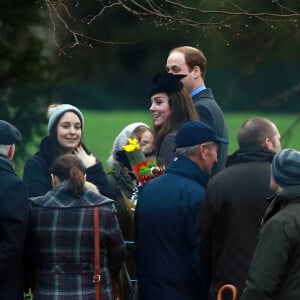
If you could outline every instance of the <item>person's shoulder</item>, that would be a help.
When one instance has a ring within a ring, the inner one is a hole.
[[[173,131],[168,133],[163,137],[162,144],[164,144],[174,140],[175,141],[177,130],[173,130]]]
[[[2,176],[0,176],[1,178],[1,182],[4,184],[1,184],[1,191],[6,192],[16,193],[21,194],[23,193],[27,195],[27,187],[26,185],[16,173],[12,172],[5,172],[5,174],[3,173],[4,177]]]
[[[45,202],[45,195],[36,197],[31,197],[30,196],[29,201],[32,206],[32,207],[37,206],[43,206],[43,205]]]
[[[35,171],[38,169],[44,169],[48,170],[49,168],[46,159],[45,159],[38,153],[35,154],[27,159],[24,166],[24,171],[27,175],[28,173],[29,172]]]
[[[106,205],[110,206],[114,204],[115,202],[114,200],[105,196],[94,191],[89,188],[85,188],[84,197],[83,197],[87,202],[88,203],[93,206],[101,206]]]
[[[44,163],[45,161],[45,159],[43,159],[42,155],[38,152],[36,153],[31,156],[26,160],[25,165],[31,164]]]
[[[192,97],[193,100],[195,101],[206,100],[204,99],[209,100],[214,100],[215,102],[215,98],[211,89],[210,88],[206,88],[202,90],[193,96]]]
[[[197,94],[193,97],[194,103],[197,106],[202,106],[223,112],[220,106],[216,100],[211,90],[212,89],[206,89]]]
[[[182,179],[186,181],[187,188],[190,187],[194,190],[199,190],[197,191],[205,192],[205,191],[207,187],[207,182],[203,181],[198,181],[198,180],[194,178],[182,177]]]

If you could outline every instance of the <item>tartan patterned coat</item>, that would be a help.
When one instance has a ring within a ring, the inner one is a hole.
[[[77,300],[95,300],[95,291],[92,279],[94,272],[94,241],[93,218],[93,206],[99,206],[101,256],[101,294],[102,300],[108,300],[112,299],[111,277],[109,267],[117,273],[125,258],[125,243],[116,218],[116,212],[113,200],[86,189],[84,194],[79,200],[67,191],[67,181],[51,190],[44,196],[33,198],[31,200],[32,207],[29,216],[29,224],[27,246],[29,257],[33,258],[30,264],[33,268],[33,287],[35,300]]]

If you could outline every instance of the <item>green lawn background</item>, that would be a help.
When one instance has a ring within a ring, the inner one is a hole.
[[[84,138],[85,143],[89,149],[103,164],[106,171],[110,169],[109,168],[106,162],[110,154],[113,142],[118,133],[127,125],[133,122],[143,122],[152,127],[152,114],[148,111],[101,111],[83,110],[85,119]],[[238,130],[243,121],[252,117],[264,117],[269,119],[276,124],[280,133],[283,137],[281,142],[282,144],[282,148],[294,148],[300,151],[300,140],[299,136],[300,128],[300,124],[293,130],[293,134],[288,138],[284,134],[288,127],[289,128],[297,118],[297,114],[272,114],[253,112],[247,113],[225,113],[225,118],[228,126],[230,143],[229,146],[229,154],[238,148],[236,138]]]

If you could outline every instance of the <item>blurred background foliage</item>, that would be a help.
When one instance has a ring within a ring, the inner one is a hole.
[[[25,142],[21,146],[23,150],[18,153],[20,159],[26,156],[28,144],[37,136],[45,133],[46,115],[46,107],[50,102],[70,103],[86,109],[108,110],[125,109],[149,109],[148,90],[153,74],[164,69],[166,59],[171,48],[182,45],[198,46],[207,55],[208,65],[206,85],[212,88],[218,102],[225,111],[236,112],[243,111],[280,112],[299,112],[300,81],[299,73],[300,61],[299,0],[287,1],[283,0],[253,1],[186,0],[180,2],[190,9],[172,5],[172,1],[151,1],[168,16],[134,14],[120,5],[116,5],[114,0],[103,1],[99,0],[56,1],[46,0],[2,0],[0,18],[0,118],[10,121],[21,129]],[[252,17],[251,12],[259,13],[290,14],[289,18],[276,20],[269,17]],[[209,13],[208,10],[244,12],[244,14],[233,16]],[[195,21],[187,23],[178,21],[178,16]],[[75,31],[80,39],[78,45],[74,44]],[[58,19],[53,8],[61,15],[63,22]],[[142,5],[150,1],[134,1]],[[200,14],[198,9],[203,9],[207,12]],[[130,5],[133,1],[120,1]]]

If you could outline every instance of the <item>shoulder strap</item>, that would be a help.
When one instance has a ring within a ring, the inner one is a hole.
[[[94,263],[95,273],[93,277],[93,281],[95,284],[95,299],[97,300],[101,300],[101,287],[100,282],[101,278],[100,273],[100,237],[99,216],[99,208],[98,206],[94,206],[93,210],[94,224]]]

